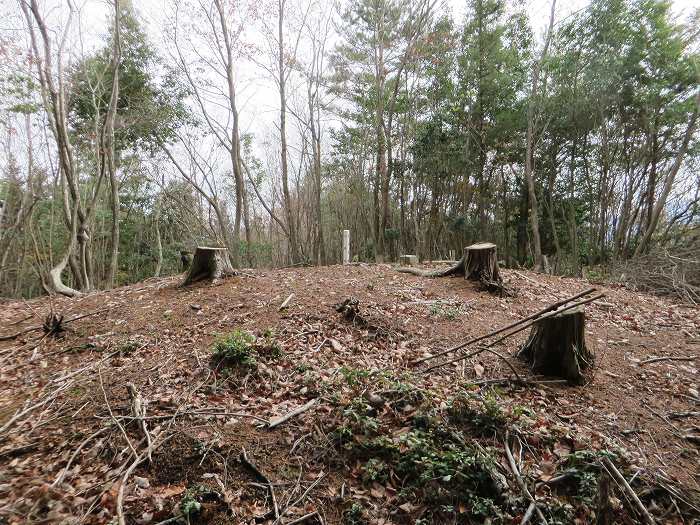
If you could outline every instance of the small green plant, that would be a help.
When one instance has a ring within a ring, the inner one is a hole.
[[[249,368],[254,368],[257,364],[257,353],[253,347],[256,340],[255,336],[243,330],[237,330],[216,340],[212,348],[214,358],[219,361],[224,361],[227,366],[237,366]]]
[[[294,369],[297,373],[304,374],[309,371],[312,370],[312,366],[307,362],[304,361],[299,363],[295,365]]]
[[[352,387],[358,387],[371,375],[370,371],[361,369],[342,367],[340,370],[340,372],[343,377],[348,385]]]
[[[364,525],[368,523],[366,519],[365,519],[363,507],[358,503],[355,502],[343,512],[343,525]]]
[[[383,483],[387,481],[389,474],[389,470],[387,464],[380,459],[374,458],[370,458],[362,467],[362,478],[365,483],[375,481],[381,483]]]
[[[441,302],[437,302],[432,304],[430,308],[430,314],[435,317],[439,317],[444,319],[453,320],[460,316],[463,313],[460,307],[456,306],[451,306],[447,304]]]
[[[493,434],[502,430],[508,425],[508,418],[501,408],[497,398],[493,391],[488,391],[483,395],[468,394],[459,394],[450,401],[448,409],[448,413],[450,420],[454,423],[469,425],[476,432],[483,435]]]

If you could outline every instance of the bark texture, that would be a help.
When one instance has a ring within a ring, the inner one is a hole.
[[[533,325],[529,336],[518,355],[529,363],[533,373],[563,378],[573,383],[580,384],[584,381],[583,371],[591,367],[594,361],[594,357],[592,353],[587,347],[585,339],[585,315],[583,307],[578,307],[538,321]]]
[[[197,247],[189,270],[181,286],[185,286],[201,280],[208,280],[212,281],[228,275],[234,275],[235,273],[229,262],[225,248],[211,247]]]

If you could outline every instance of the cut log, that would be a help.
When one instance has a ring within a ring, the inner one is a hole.
[[[520,350],[518,356],[527,361],[530,365],[533,373],[563,378],[573,383],[582,383],[584,379],[583,371],[592,366],[594,359],[593,355],[587,347],[585,339],[585,317],[584,310],[582,306],[538,320],[533,324],[530,335]]]
[[[405,266],[417,266],[419,261],[418,262],[418,257],[415,255],[401,255],[400,258],[400,265]]]
[[[236,275],[228,259],[227,249],[222,247],[197,247],[189,270],[181,286],[185,286],[201,280],[213,280],[230,275]]]
[[[489,243],[479,243],[465,247],[464,250],[465,272],[464,270],[465,279],[471,280],[482,281],[487,284],[490,283],[500,284],[502,280],[499,273],[499,269],[497,257],[497,248],[495,244]]]

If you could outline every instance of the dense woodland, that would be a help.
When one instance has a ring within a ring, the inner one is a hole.
[[[121,0],[90,8],[71,1],[9,0],[1,7],[0,55],[0,297],[30,297],[49,291],[71,295],[181,271],[180,253],[202,244],[226,246],[236,268],[339,263],[342,229],[352,230],[352,254],[358,261],[393,261],[402,253],[416,253],[423,259],[440,259],[474,241],[494,241],[505,264],[570,275],[647,267],[650,261],[682,260],[697,271],[700,248],[700,81],[700,10],[676,15],[671,2],[660,0],[596,0],[574,13],[552,0],[545,13],[530,14],[525,4],[503,0],[464,0],[457,10],[436,0],[277,0],[266,2],[239,0],[165,1],[154,14],[151,4]],[[274,111],[260,111],[261,96]]]

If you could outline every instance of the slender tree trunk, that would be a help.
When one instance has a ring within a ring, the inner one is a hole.
[[[285,213],[289,235],[289,247],[290,263],[295,264],[300,260],[296,226],[289,189],[288,178],[288,170],[286,126],[286,68],[284,62],[284,37],[283,24],[284,18],[285,0],[278,0],[278,82],[280,102],[280,127],[282,184]]]
[[[121,57],[120,26],[119,18],[120,14],[119,0],[114,0],[115,17],[114,24],[114,33],[112,55],[112,64],[113,80],[109,105],[102,132],[103,136],[102,141],[104,150],[102,157],[108,171],[111,190],[112,220],[111,229],[111,252],[106,281],[108,289],[114,287],[118,266],[119,240],[119,214],[120,210],[119,183],[116,171],[114,136],[114,125],[119,95],[119,69]]]
[[[673,164],[666,178],[660,195],[654,206],[649,226],[646,230],[633,255],[638,256],[646,251],[650,240],[657,227],[661,213],[665,207],[667,198],[671,191],[677,174],[680,169],[684,157],[688,149],[689,144],[695,130],[698,118],[698,113],[700,106],[700,92],[695,95],[695,105],[694,110],[686,129],[682,143],[677,153]]]
[[[532,240],[535,271],[543,271],[543,262],[538,214],[539,212],[533,171],[535,127],[535,100],[538,94],[541,69],[547,54],[553,28],[556,0],[552,1],[549,25],[545,39],[545,43],[540,58],[534,65],[530,98],[527,111],[526,152],[525,161],[525,176],[527,184],[530,204],[530,221],[532,232]]]

